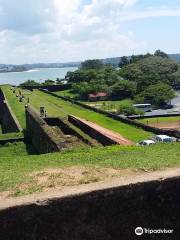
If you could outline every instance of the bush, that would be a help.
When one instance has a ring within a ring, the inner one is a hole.
[[[119,106],[118,113],[118,114],[122,114],[126,116],[135,115],[144,115],[144,112],[136,108],[132,105],[130,104],[126,104],[128,105],[123,105]]]
[[[133,97],[136,91],[136,84],[133,82],[131,82],[127,80],[119,80],[119,81],[109,88],[109,94],[112,99],[122,99],[129,98]]]

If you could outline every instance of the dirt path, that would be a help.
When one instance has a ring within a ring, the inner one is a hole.
[[[83,123],[97,131],[111,139],[115,142],[120,145],[133,145],[135,144],[131,141],[125,138],[121,135],[120,134],[108,129],[104,128],[99,125],[84,119],[83,119],[73,116],[73,117],[77,119]]]
[[[139,184],[139,183],[155,181],[162,181],[166,179],[171,178],[178,177],[180,180],[180,168],[172,168],[174,169],[169,169],[161,171],[149,172],[141,172],[137,174],[135,175],[137,176],[128,175],[110,180],[109,179],[105,181],[96,183],[86,184],[78,186],[68,187],[64,188],[59,191],[54,190],[37,194],[33,194],[29,196],[27,196],[16,198],[4,200],[0,201],[0,210],[11,207],[21,205],[26,205],[34,203],[34,204],[41,205],[48,204],[48,201],[52,199],[58,198],[62,198],[66,197],[79,195],[95,191],[114,188],[127,185]]]
[[[180,121],[176,121],[178,122],[164,123],[159,123],[149,124],[150,126],[163,129],[173,129],[180,130]]]

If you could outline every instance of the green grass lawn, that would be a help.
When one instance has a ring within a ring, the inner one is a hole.
[[[10,88],[10,85],[3,85],[1,86],[0,86],[5,94],[8,102],[12,110],[16,116],[16,117],[20,124],[22,128],[25,128],[25,114],[24,107],[25,103],[22,103],[18,101],[18,99],[15,94],[14,95]]]
[[[24,136],[23,133],[24,132],[14,132],[14,133],[0,134],[0,140],[9,139],[15,138],[19,138]]]
[[[133,146],[127,147],[121,146],[99,147],[84,147],[76,149],[68,150],[61,152],[42,155],[34,155],[34,150],[22,143],[17,143],[15,144],[9,144],[6,146],[0,148],[0,192],[7,191],[11,192],[11,195],[16,196],[43,191],[43,186],[39,183],[36,180],[32,173],[45,170],[46,169],[63,168],[75,166],[79,167],[84,166],[91,166],[101,168],[127,169],[138,170],[146,170],[150,171],[157,170],[169,167],[175,167],[180,166],[180,152],[179,143],[159,144],[148,147],[141,147]],[[31,106],[38,111],[40,106],[45,106],[49,116],[54,116],[67,117],[68,114],[72,114],[89,120],[97,123],[104,127],[111,129],[136,142],[149,137],[153,134],[109,118],[105,116],[83,108],[36,90],[32,92],[22,90],[23,94],[29,97]],[[24,106],[26,102],[20,103],[13,93],[10,90],[10,86],[4,86],[3,89],[5,91],[9,104],[23,127],[25,127],[25,121]]]
[[[120,100],[112,101],[108,100],[104,101],[94,101],[96,102],[88,101],[79,101],[86,104],[106,111],[115,112],[119,109],[120,106],[132,105],[133,103],[134,102],[130,99],[126,99],[124,100]],[[66,90],[62,91],[59,91],[55,92],[57,95],[66,97],[75,98],[76,98],[77,95],[72,93],[71,90]]]
[[[104,101],[98,101],[94,102],[84,101],[82,102],[84,103],[91,106],[107,111],[111,112],[115,112],[122,106],[132,105],[133,103],[134,102],[130,99],[125,99],[125,100],[109,101],[110,100]]]
[[[30,99],[30,105],[39,111],[39,106],[45,106],[49,116],[55,116],[66,117],[70,114],[83,118],[87,119],[100,125],[104,127],[117,132],[121,134],[125,137],[135,142],[148,138],[152,136],[152,134],[143,130],[118,121],[112,119],[101,114],[88,110],[76,105],[52,96],[37,90],[31,92],[24,90],[20,90],[24,95]],[[25,127],[25,118],[24,107],[27,102],[20,103],[16,97],[11,91],[9,86],[3,86],[2,88],[6,95],[8,101],[17,118],[22,126]]]
[[[70,91],[72,90],[65,90],[63,91],[56,91],[56,94],[62,96],[66,97],[75,98],[78,96]]]
[[[118,146],[104,147],[90,148],[90,147],[65,151],[60,153],[55,153],[43,155],[32,155],[28,156],[24,144],[18,143],[15,145],[11,145],[7,147],[0,147],[0,191],[14,191],[14,195],[28,194],[33,192],[42,191],[41,186],[34,182],[32,172],[41,171],[45,169],[60,168],[64,168],[74,166],[96,166],[102,168],[127,169],[138,170],[147,170],[149,171],[163,169],[169,167],[175,167],[180,166],[180,157],[179,159],[180,152],[179,143],[167,144],[160,144],[148,147],[128,147]],[[30,187],[25,192],[20,190],[20,185],[30,184]]]
[[[139,128],[137,128],[128,124],[123,123],[119,121],[114,120],[101,114],[88,110],[76,105],[60,99],[39,91],[35,89],[30,96],[30,104],[35,108],[36,108],[38,111],[40,106],[45,106],[49,116],[55,116],[66,117],[70,114],[74,115],[78,117],[84,118],[88,120],[96,123],[106,128],[117,132],[121,134],[125,137],[135,142],[148,138],[152,136],[152,133],[147,132]]]
[[[169,123],[178,122],[178,120],[180,124],[180,116],[176,116],[174,117],[163,117],[147,118],[138,120],[138,121],[146,124],[147,123],[151,124],[152,123]]]
[[[100,125],[104,127],[117,132],[121,134],[125,137],[135,142],[137,142],[143,139],[149,138],[152,134],[143,130],[118,121],[114,120],[103,115],[83,108],[74,104],[65,101],[42,92],[37,90],[31,92],[24,90],[20,90],[24,95],[30,99],[30,105],[34,108],[39,111],[39,106],[45,106],[49,116],[55,116],[66,117],[70,114],[83,118],[87,119]],[[25,115],[24,108],[26,101],[22,103],[18,101],[18,97],[17,99],[10,89],[10,86],[1,86],[6,95],[8,101],[10,105],[17,118],[22,126],[25,127]]]
[[[19,142],[15,143],[8,143],[4,146],[0,146],[0,159],[4,159],[11,158],[12,160],[12,157],[23,156],[27,156],[28,154],[26,146],[23,142]]]

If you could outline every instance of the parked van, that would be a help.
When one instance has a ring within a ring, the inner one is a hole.
[[[134,104],[133,106],[140,110],[145,111],[143,112],[148,112],[152,111],[152,105],[150,104]]]
[[[154,138],[155,141],[157,142],[164,143],[173,142],[173,138],[166,135],[156,135]]]

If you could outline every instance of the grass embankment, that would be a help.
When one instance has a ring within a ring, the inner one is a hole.
[[[177,116],[173,117],[162,117],[146,118],[138,120],[140,122],[147,124],[147,123],[149,124],[164,123],[171,123],[178,122],[178,120],[180,124],[180,116]]]
[[[112,119],[101,114],[88,110],[76,105],[60,99],[49,95],[45,93],[36,90],[31,93],[30,98],[30,103],[32,106],[38,110],[41,105],[45,106],[49,116],[55,116],[66,117],[70,114],[83,118],[96,123],[100,125],[101,126],[119,133],[126,138],[135,142],[148,138],[152,136],[152,134],[141,129]]]
[[[157,170],[170,167],[180,166],[180,149],[178,143],[168,144],[160,144],[148,147],[129,147],[117,146],[92,148],[88,147],[80,149],[66,151],[59,153],[55,153],[43,155],[33,155],[27,156],[25,148],[20,142],[15,145],[0,148],[0,192],[8,191],[8,194],[15,196],[43,191],[46,188],[51,188],[60,186],[75,185],[86,183],[95,182],[101,180],[97,177],[97,172],[101,172],[101,175],[105,174],[105,169],[109,168],[114,169],[149,170]],[[83,177],[76,182],[74,180],[72,173],[67,182],[65,180],[66,176],[61,173],[53,170],[64,169],[66,170],[72,166],[78,169],[83,168],[88,170],[83,172]],[[47,177],[47,181],[43,182],[42,180]],[[49,176],[47,169],[50,169]]]
[[[1,86],[0,86],[5,94],[6,96],[6,98],[11,108],[20,124],[22,128],[25,128],[25,114],[24,105],[26,104],[21,103],[18,98],[17,98],[15,94],[14,95],[10,88],[10,85],[3,85]],[[28,93],[27,91],[26,96]]]
[[[79,101],[82,102],[93,107],[104,110],[110,112],[117,112],[119,108],[125,106],[134,104],[132,103],[134,102],[130,99],[126,99],[124,100],[120,100],[112,101],[108,100],[102,101]],[[60,91],[56,92],[57,95],[72,98],[76,98],[77,96],[77,95],[72,93],[71,90],[63,90],[65,91]]]
[[[63,91],[56,91],[56,94],[64,97],[75,98],[77,97],[77,94],[71,92],[71,90],[65,90]]]
[[[105,111],[112,112],[116,113],[120,108],[126,106],[133,105],[133,101],[129,99],[124,99],[126,100],[109,101],[108,100],[106,101],[98,101],[94,102],[84,101],[82,102],[88,105]]]
[[[25,117],[24,104],[20,103],[16,97],[12,92],[10,89],[10,85],[1,85],[0,88],[2,88],[2,89],[5,94],[7,100],[12,110],[20,124],[22,128],[25,128]],[[2,131],[0,131],[0,140],[16,138],[22,137],[24,136],[23,132],[16,132],[12,133],[2,134]]]
[[[0,146],[0,159],[5,159],[10,157],[12,160],[12,157],[23,156],[23,157],[27,155],[28,155],[26,145],[24,143],[20,142],[18,144],[18,142],[16,143],[8,143],[4,146]]]
[[[23,132],[14,132],[14,133],[0,134],[0,140],[5,140],[17,138],[22,138],[24,136]]]

